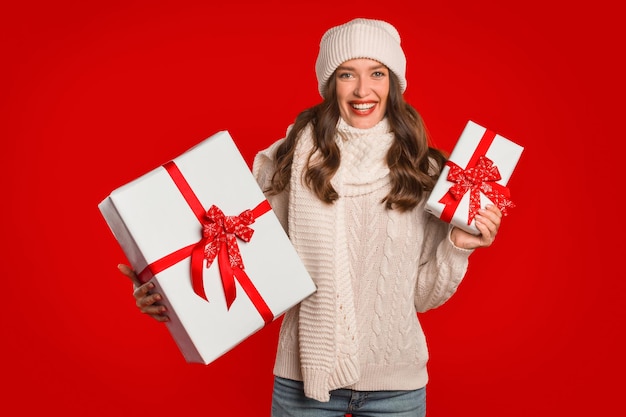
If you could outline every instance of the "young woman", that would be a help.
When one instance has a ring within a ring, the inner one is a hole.
[[[328,30],[322,37],[316,70],[322,102],[300,113],[285,137],[256,155],[252,170],[318,288],[315,293],[284,314],[274,371],[275,379],[272,406],[272,417],[371,416],[419,417],[425,416],[428,350],[417,315],[445,303],[456,290],[465,273],[472,250],[492,245],[501,221],[501,213],[494,205],[481,209],[475,221],[481,235],[472,235],[441,221],[424,210],[424,204],[446,160],[440,152],[430,147],[422,119],[416,110],[404,100],[406,60],[397,30],[385,21],[358,18]],[[137,286],[134,294],[140,310],[163,322],[168,318],[150,284]],[[135,280],[132,269],[121,264],[121,271]]]

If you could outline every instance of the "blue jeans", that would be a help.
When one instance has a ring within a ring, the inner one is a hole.
[[[405,417],[424,417],[426,412],[426,393],[425,388],[405,391],[356,391],[349,389],[340,389],[331,391],[330,402],[321,402],[305,397],[302,382],[279,377],[275,377],[272,402],[272,417],[344,417],[347,413],[355,417],[377,417],[382,416]]]

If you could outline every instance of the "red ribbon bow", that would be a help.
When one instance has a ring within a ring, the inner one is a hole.
[[[246,210],[238,216],[226,216],[217,206],[212,205],[201,222],[203,226],[202,238],[195,246],[191,256],[193,288],[197,294],[207,300],[203,287],[202,263],[206,258],[206,268],[210,267],[216,257],[218,258],[218,264],[226,297],[228,309],[236,297],[236,290],[234,282],[236,271],[245,269],[237,242],[237,237],[248,243],[255,231],[247,226],[256,221],[252,210]]]
[[[501,211],[505,217],[508,213],[508,209],[515,207],[514,203],[510,200],[510,192],[508,188],[495,182],[501,179],[499,171],[490,159],[483,155],[480,155],[475,165],[464,170],[459,166],[453,162],[449,161],[446,163],[450,168],[447,178],[447,180],[455,183],[439,201],[449,207],[456,207],[463,196],[469,191],[470,193],[469,212],[467,225],[470,225],[480,207],[480,193],[485,194]]]

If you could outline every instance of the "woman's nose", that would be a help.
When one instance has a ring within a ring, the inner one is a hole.
[[[368,93],[368,89],[369,89],[367,81],[361,78],[359,78],[356,83],[355,88],[353,94],[358,97],[365,97]]]

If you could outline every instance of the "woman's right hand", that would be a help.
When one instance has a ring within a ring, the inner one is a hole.
[[[134,271],[129,265],[121,264],[117,266],[121,273],[131,279],[135,288],[133,295],[136,301],[137,306],[141,312],[150,316],[160,322],[165,322],[169,320],[166,307],[159,303],[162,299],[162,295],[158,293],[153,293],[154,285],[151,281],[142,285]]]

